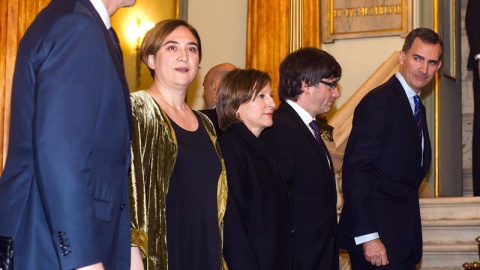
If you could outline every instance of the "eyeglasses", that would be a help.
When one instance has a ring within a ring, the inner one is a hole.
[[[337,83],[335,82],[331,83],[333,82],[328,82],[321,80],[320,79],[320,83],[324,84],[329,87],[327,88],[330,90],[337,88],[335,87],[337,87]]]

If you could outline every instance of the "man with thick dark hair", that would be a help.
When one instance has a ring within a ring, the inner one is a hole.
[[[474,105],[474,114],[472,148],[472,165],[473,187],[473,192],[474,196],[480,196],[480,26],[480,0],[469,0],[467,6],[465,18],[465,26],[470,46],[470,52],[467,67],[472,69],[473,73],[473,83]]]
[[[349,251],[352,269],[377,269],[377,266],[387,266],[381,269],[413,270],[422,257],[422,235],[418,191],[420,184],[429,170],[431,159],[431,146],[426,122],[425,109],[420,100],[419,95],[423,87],[431,81],[440,67],[443,53],[443,43],[434,31],[424,28],[418,28],[409,33],[399,57],[400,68],[398,73],[391,77],[387,82],[371,91],[364,97],[355,110],[352,130],[345,151],[342,182],[345,201],[339,224],[339,246]]]
[[[288,55],[282,62],[280,68],[280,79],[279,94],[282,102],[278,109],[274,112],[272,128],[265,130],[262,134],[277,162],[281,178],[288,192],[291,213],[292,239],[294,255],[293,262],[293,269],[325,270],[338,269],[337,226],[336,201],[336,188],[333,164],[329,153],[320,135],[319,129],[315,120],[316,116],[330,111],[333,101],[340,96],[337,83],[341,76],[341,68],[337,61],[329,54],[317,48],[303,48]]]

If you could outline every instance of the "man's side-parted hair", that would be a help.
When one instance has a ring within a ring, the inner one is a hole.
[[[183,26],[187,28],[192,34],[195,38],[198,44],[199,62],[201,62],[202,56],[202,49],[200,37],[196,29],[184,20],[176,19],[168,19],[160,22],[156,24],[154,28],[150,29],[146,34],[141,44],[140,49],[140,58],[144,64],[148,67],[148,55],[155,55],[161,47],[164,42],[166,37],[174,31],[177,27]],[[149,68],[152,78],[154,75],[154,70]]]
[[[303,93],[301,87],[303,82],[308,86],[312,86],[318,84],[323,79],[336,78],[340,79],[342,71],[341,67],[334,57],[322,50],[312,47],[305,48],[302,48],[287,55],[280,65],[280,75],[279,96],[282,101],[289,99],[297,102],[299,96]]]
[[[430,29],[426,28],[416,28],[409,33],[406,38],[402,49],[403,52],[406,53],[409,51],[413,44],[416,38],[420,38],[421,41],[428,44],[434,45],[439,44],[441,48],[441,53],[439,59],[440,60],[442,59],[444,52],[444,45],[442,40],[437,33]]]
[[[221,81],[218,89],[216,110],[220,129],[224,131],[231,125],[237,122],[242,122],[237,116],[237,111],[240,105],[254,100],[259,92],[268,84],[271,83],[271,78],[267,73],[254,69],[236,69],[229,71]]]

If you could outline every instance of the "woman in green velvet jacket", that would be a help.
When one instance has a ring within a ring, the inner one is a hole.
[[[147,90],[135,92],[131,96],[133,120],[132,147],[132,161],[130,177],[130,193],[132,236],[132,269],[226,269],[221,248],[223,239],[222,224],[226,207],[227,191],[225,168],[213,126],[206,116],[194,111],[184,102],[188,87],[196,75],[201,57],[201,43],[197,31],[183,20],[170,19],[161,22],[147,33],[140,49],[141,60],[149,67],[154,79],[153,85]]]

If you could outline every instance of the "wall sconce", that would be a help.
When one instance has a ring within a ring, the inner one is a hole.
[[[140,85],[141,69],[141,61],[139,52],[141,43],[147,31],[154,27],[156,25],[152,22],[142,20],[139,18],[137,18],[135,23],[131,24],[134,25],[132,33],[133,37],[135,41],[136,61],[136,86],[137,90]]]

